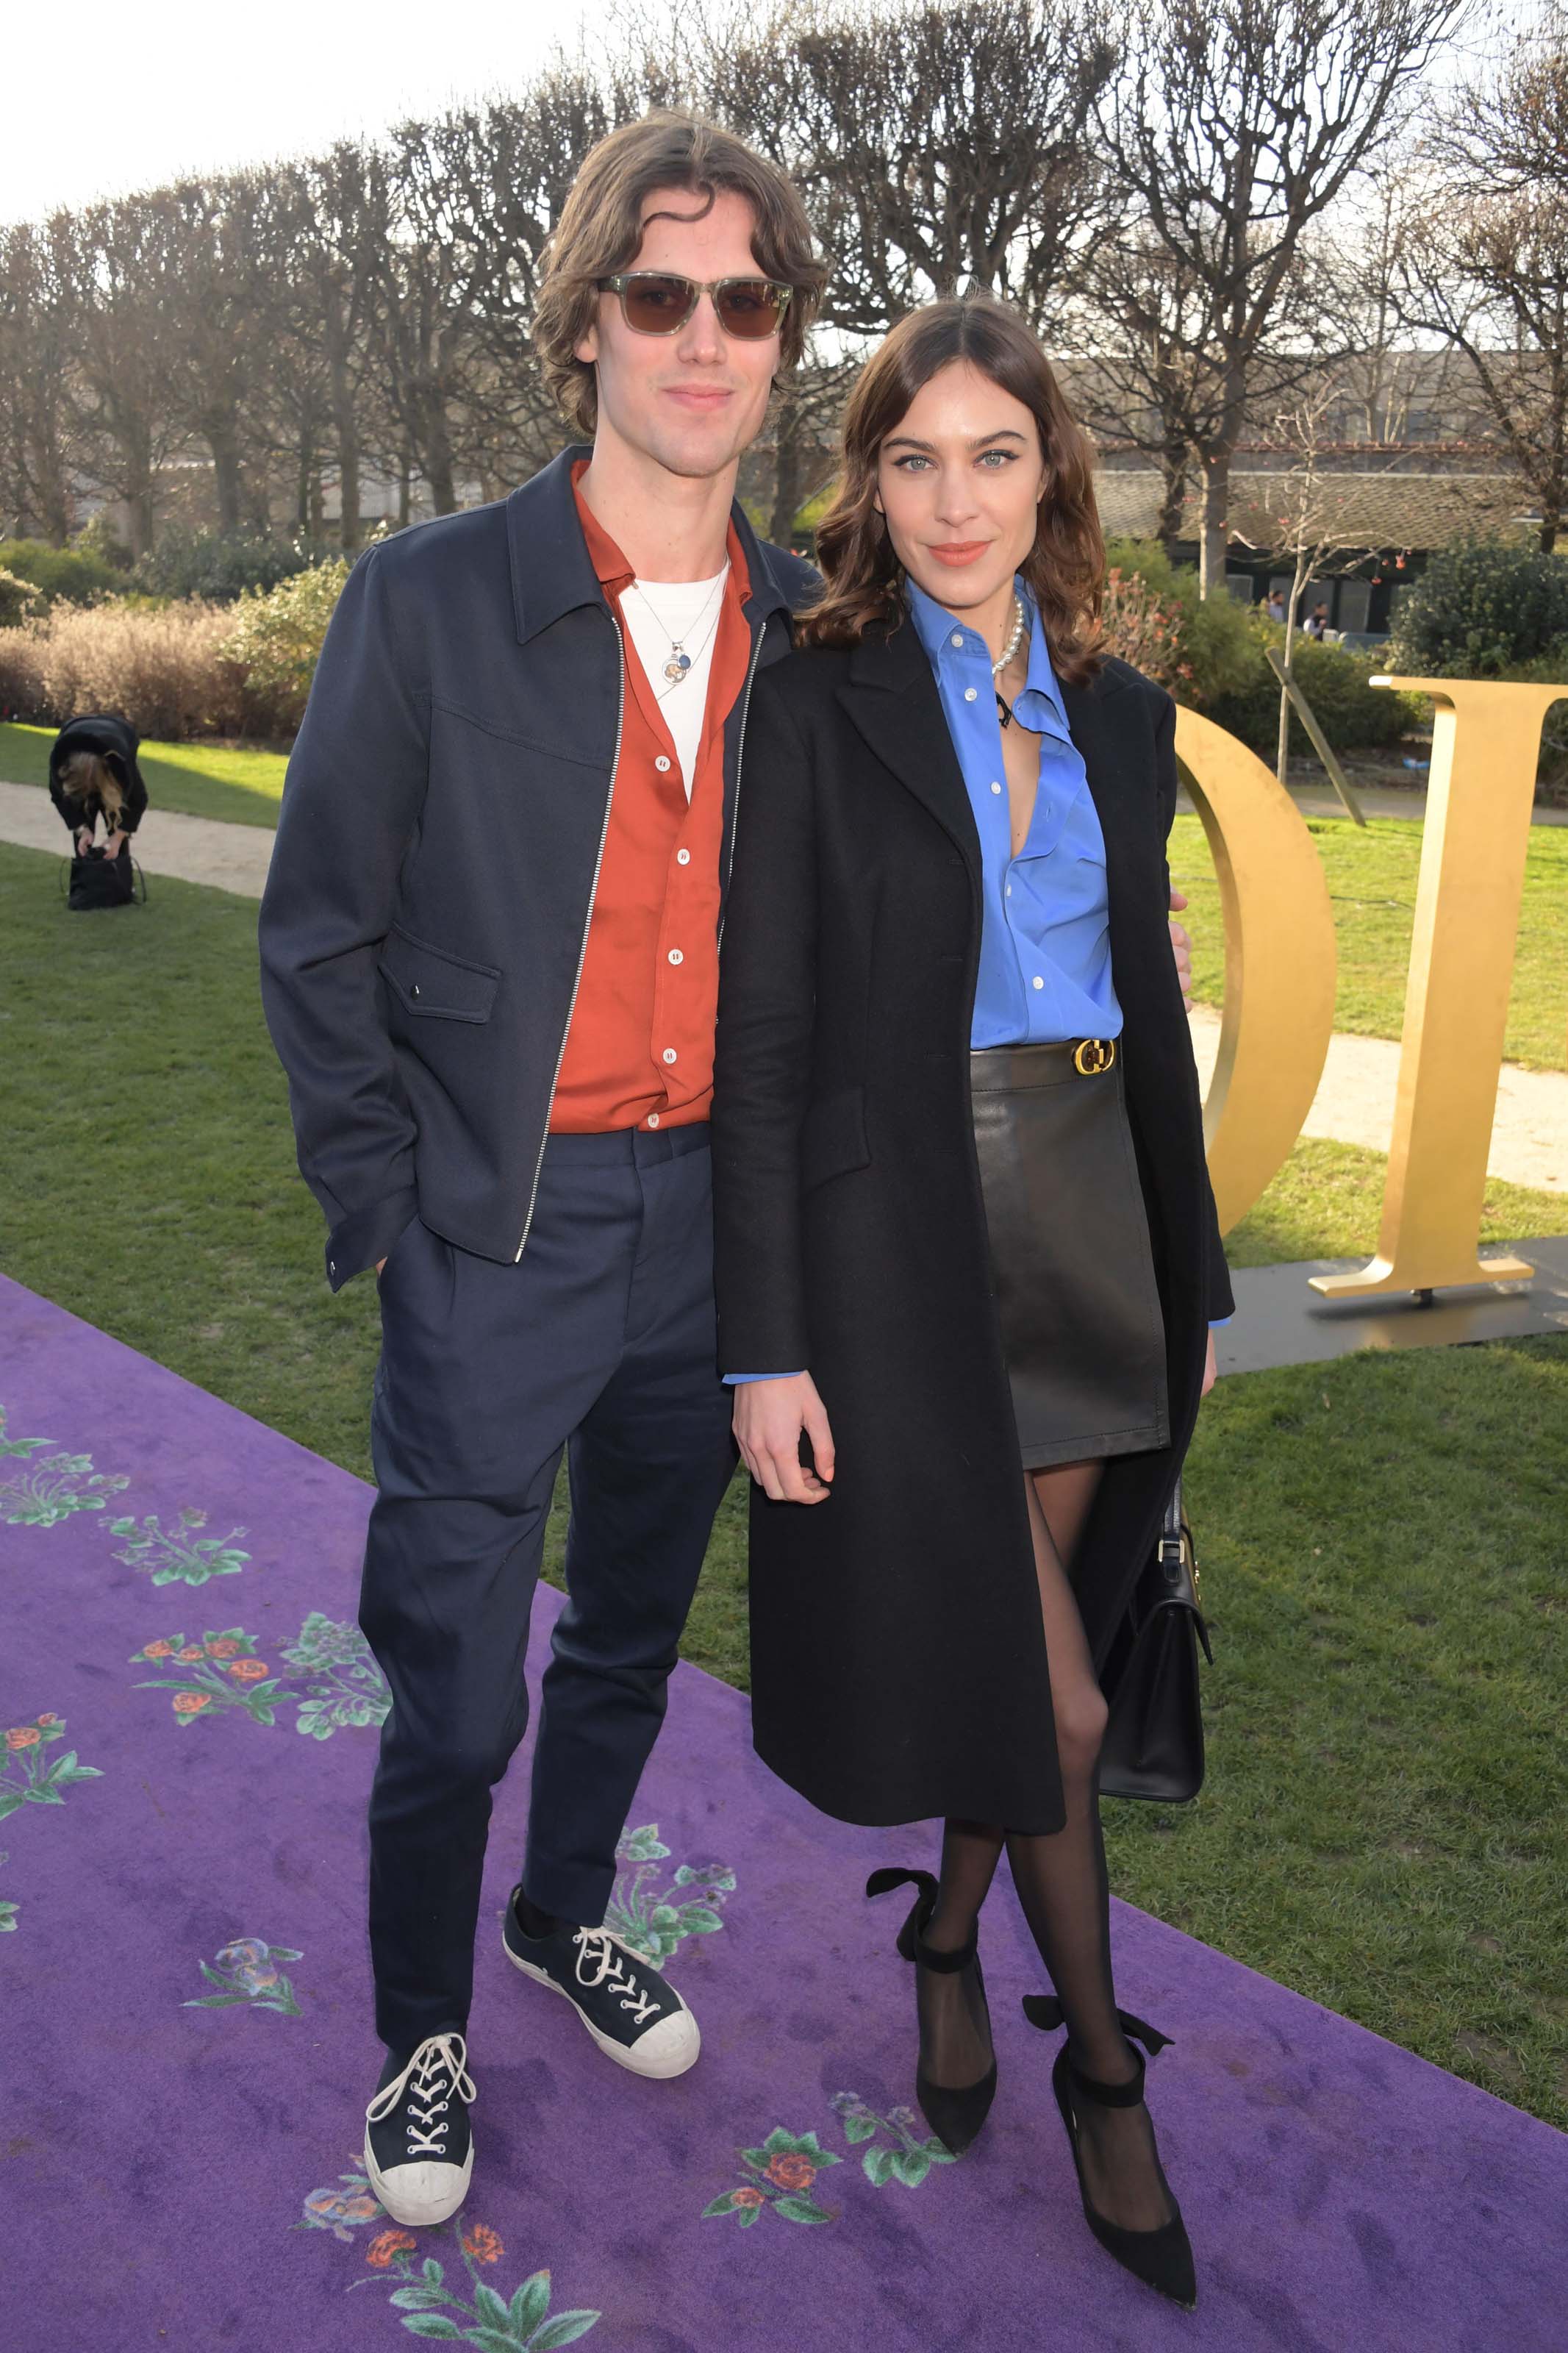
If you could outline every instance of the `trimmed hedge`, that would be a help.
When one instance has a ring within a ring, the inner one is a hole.
[[[46,605],[88,605],[121,585],[121,577],[102,554],[91,547],[56,548],[41,541],[0,538],[0,569],[33,586]],[[0,611],[0,625],[4,625],[4,614]]]
[[[1500,679],[1544,658],[1562,659],[1562,675],[1568,680],[1568,558],[1488,542],[1456,546],[1433,556],[1423,575],[1402,592],[1388,655],[1389,665],[1417,675]]]
[[[1292,674],[1334,751],[1386,748],[1428,724],[1430,707],[1423,698],[1372,687],[1369,679],[1392,668],[1387,656],[1358,653],[1298,635],[1292,657]],[[1280,688],[1264,650],[1270,642],[1283,654],[1283,626],[1259,621],[1250,623],[1256,649],[1256,668],[1244,689],[1217,698],[1205,713],[1272,764],[1277,752]],[[1292,709],[1289,742],[1290,754],[1315,757],[1309,737]]]

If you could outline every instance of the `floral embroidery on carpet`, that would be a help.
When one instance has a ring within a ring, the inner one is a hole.
[[[366,2248],[364,2260],[377,2277],[364,2276],[350,2284],[351,2289],[395,2282],[389,2301],[403,2316],[403,2327],[417,2337],[469,2343],[489,2353],[552,2353],[586,2335],[602,2316],[598,2311],[574,2308],[551,2315],[552,2274],[542,2268],[524,2279],[508,2300],[481,2276],[481,2268],[499,2265],[506,2251],[497,2232],[485,2223],[468,2223],[460,2213],[449,2227],[472,2295],[465,2299],[447,2285],[447,2269],[432,2255],[415,2264],[417,2246],[429,2242],[430,2232],[418,2241],[413,2232],[395,2228],[378,2234]]]
[[[302,2218],[292,2229],[327,2231],[343,2243],[353,2243],[355,2231],[384,2216],[384,2211],[372,2190],[360,2157],[355,2154],[350,2169],[339,2175],[337,2184],[315,2189],[304,2198]]]
[[[185,1669],[184,1673],[154,1676],[137,1687],[169,1689],[174,1717],[184,1729],[201,1718],[241,1711],[264,1727],[276,1724],[279,1708],[295,1708],[295,1730],[321,1741],[342,1727],[380,1726],[391,1710],[389,1689],[358,1627],[331,1620],[319,1611],[310,1611],[293,1642],[279,1645],[280,1659],[298,1672],[294,1678],[280,1674],[256,1654],[258,1639],[240,1627],[214,1630],[188,1641],[184,1632],[148,1642],[130,1662]]]
[[[714,2199],[703,2211],[703,2218],[735,2213],[743,2228],[753,2225],[769,2206],[785,2220],[803,2224],[822,2224],[837,2220],[836,2213],[818,2205],[812,2193],[818,2172],[844,2162],[838,2156],[821,2147],[815,2131],[798,2137],[776,2126],[760,2147],[740,2150],[741,2162],[756,2179]]]
[[[129,1539],[112,1556],[132,1567],[149,1571],[154,1587],[178,1582],[196,1588],[216,1576],[238,1573],[251,1556],[235,1548],[235,1540],[247,1533],[243,1527],[233,1527],[226,1537],[196,1537],[193,1532],[205,1525],[206,1512],[186,1506],[180,1511],[177,1525],[164,1531],[157,1514],[148,1514],[139,1524],[133,1516],[121,1516],[110,1523],[107,1533]]]
[[[216,2008],[239,2004],[275,2010],[295,2018],[302,2015],[289,1981],[277,1964],[296,1961],[303,1957],[299,1949],[271,1946],[256,1937],[238,1937],[216,1954],[214,1967],[204,1961],[199,1964],[203,1977],[218,1991],[187,2000],[181,2006]]]
[[[661,1973],[683,1940],[694,1935],[711,1935],[724,1926],[720,1908],[737,1884],[733,1872],[724,1863],[681,1864],[671,1877],[658,1871],[658,1864],[670,1856],[671,1849],[660,1841],[657,1822],[624,1830],[615,1853],[618,1869],[604,1924],[654,1968]],[[661,1890],[656,1883],[668,1877],[668,1883]]]
[[[38,1451],[56,1444],[49,1437],[8,1438],[5,1410],[0,1407],[0,1458],[21,1458],[26,1467],[0,1482],[0,1523],[49,1526],[82,1511],[102,1511],[109,1497],[123,1491],[130,1484],[129,1476],[95,1473],[90,1454],[68,1451],[42,1454]]]
[[[755,2224],[767,2206],[789,2221],[804,2223],[826,2223],[838,2219],[842,2208],[824,2209],[813,2195],[816,2173],[846,2160],[823,2148],[815,2131],[798,2137],[776,2126],[760,2147],[740,2151],[741,2162],[755,2179],[716,2198],[703,2211],[703,2218],[736,2213],[742,2227]],[[960,2162],[934,2135],[925,2135],[913,2110],[895,2106],[883,2118],[857,2093],[840,2092],[829,2101],[850,2145],[863,2145],[860,2171],[875,2189],[895,2181],[910,2189],[919,2188],[933,2167]]]
[[[65,1735],[65,1720],[54,1713],[45,1713],[29,1724],[8,1728],[4,1734],[5,1765],[0,1770],[0,1820],[27,1802],[58,1806],[64,1803],[63,1789],[74,1782],[102,1777],[99,1769],[80,1765],[74,1748],[53,1759],[44,1752]]]
[[[907,2106],[894,2106],[883,2119],[856,2093],[842,2092],[833,2095],[830,2104],[839,2116],[847,2140],[852,2144],[879,2141],[883,2132],[892,2137],[894,2147],[872,2146],[864,2148],[860,2165],[867,2179],[878,2189],[893,2180],[912,2190],[921,2184],[932,2165],[951,2165],[960,2161],[936,2136],[925,2133],[914,2112]]]

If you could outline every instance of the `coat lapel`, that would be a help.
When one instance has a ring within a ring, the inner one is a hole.
[[[959,848],[978,892],[981,874],[980,841],[968,794],[931,666],[912,625],[906,622],[889,635],[868,633],[853,650],[846,681],[837,690],[839,701],[870,749],[929,811]]]

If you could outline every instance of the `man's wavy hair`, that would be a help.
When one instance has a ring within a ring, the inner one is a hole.
[[[678,189],[713,202],[720,191],[733,192],[748,201],[755,220],[751,248],[759,272],[795,290],[780,331],[781,374],[796,366],[826,277],[801,198],[784,173],[731,133],[694,115],[658,111],[606,136],[585,157],[544,253],[542,277],[535,302],[532,341],[546,385],[571,426],[591,438],[597,417],[595,368],[576,357],[576,347],[599,317],[599,281],[633,265],[642,241],[644,208],[649,195]]]
[[[1045,353],[1018,312],[987,295],[934,301],[904,316],[879,346],[855,383],[843,419],[840,469],[834,496],[816,530],[817,556],[827,585],[797,622],[796,639],[802,645],[852,647],[874,625],[895,628],[905,615],[904,577],[883,517],[874,503],[880,445],[901,423],[923,385],[952,362],[965,360],[1026,406],[1035,417],[1048,479],[1038,506],[1035,543],[1018,569],[1037,600],[1054,667],[1061,680],[1077,685],[1092,677],[1101,663],[1100,618],[1106,555],[1093,492],[1091,445],[1072,417]]]

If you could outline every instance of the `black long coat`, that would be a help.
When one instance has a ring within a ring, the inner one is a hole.
[[[770,1767],[829,1815],[868,1825],[956,1815],[1038,1832],[1061,1826],[1061,1797],[1023,1475],[995,1312],[969,1095],[969,1043],[981,931],[980,840],[928,659],[908,624],[846,651],[797,651],[757,681],[722,950],[713,1131],[721,1369],[752,1374],[810,1369],[825,1401],[837,1453],[831,1500],[810,1507],[752,1499],[751,1599],[754,1740]],[[1163,691],[1115,660],[1064,701],[1105,836],[1110,950],[1129,1107],[1165,1322],[1172,1441],[1166,1449],[1109,1461],[1074,1564],[1074,1582],[1096,1664],[1103,1662],[1189,1440],[1199,1399],[1207,1323],[1233,1304],[1205,1162],[1198,1080],[1168,936],[1165,841],[1174,809],[1173,705]]]

